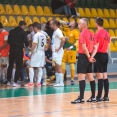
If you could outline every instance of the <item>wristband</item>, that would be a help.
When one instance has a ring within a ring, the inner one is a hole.
[[[70,46],[69,49],[73,49],[73,46]]]
[[[29,52],[30,55],[33,53]]]

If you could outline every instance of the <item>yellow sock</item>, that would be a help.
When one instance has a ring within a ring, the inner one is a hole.
[[[71,80],[74,80],[75,71],[75,67],[74,63],[72,63],[70,64],[71,74]]]

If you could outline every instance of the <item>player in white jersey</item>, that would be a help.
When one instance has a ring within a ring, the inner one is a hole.
[[[45,63],[45,53],[46,41],[46,37],[45,35],[41,33],[41,25],[39,23],[35,23],[33,26],[34,28],[35,34],[33,38],[33,42],[32,47],[29,53],[30,60],[30,64],[29,73],[30,83],[29,83],[24,86],[34,86],[33,80],[34,74],[34,69],[32,68],[36,68],[38,69],[38,73],[37,84],[36,84],[38,87],[41,86],[40,82],[41,84],[42,72],[42,68],[44,67]]]
[[[57,21],[53,19],[53,20],[50,21],[50,26],[54,31],[52,38],[52,44],[51,42],[52,50],[52,58],[53,62],[55,65],[55,70],[56,74],[55,72],[56,80],[56,84],[53,85],[56,86],[64,86],[63,79],[63,75],[61,66],[63,54],[64,54],[63,47],[65,40],[64,36],[63,36],[62,32],[58,27],[58,22]]]

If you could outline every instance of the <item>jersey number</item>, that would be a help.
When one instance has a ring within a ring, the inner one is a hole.
[[[43,43],[44,39],[42,39],[41,43],[41,47],[45,46],[44,45],[44,41]]]

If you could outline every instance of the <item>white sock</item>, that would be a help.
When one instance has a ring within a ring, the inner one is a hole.
[[[56,83],[59,83],[59,78],[58,73],[55,73],[56,79]]]
[[[14,68],[13,67],[12,74],[12,79],[14,82],[15,73],[16,69]]]
[[[8,70],[7,66],[5,69],[4,67],[5,78],[7,78],[7,68]]]
[[[38,83],[41,83],[41,81],[43,73],[42,68],[38,68]]]
[[[46,68],[43,68],[43,77],[42,75],[43,79],[43,82],[46,82]]]
[[[58,73],[59,80],[60,84],[63,84],[63,73]]]
[[[34,71],[34,69],[33,68],[29,68],[29,75],[30,83],[33,83]]]
[[[37,81],[38,73],[38,69],[34,69],[34,81]]]

